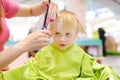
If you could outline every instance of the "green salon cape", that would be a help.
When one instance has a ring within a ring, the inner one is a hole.
[[[66,50],[59,50],[57,47],[56,48],[52,42],[51,44],[45,47],[38,52],[35,58],[27,62],[25,65],[15,69],[4,72],[0,74],[0,80],[109,80],[109,78],[114,78],[114,80],[120,80],[120,77],[115,73],[111,67],[99,64],[96,62],[95,58],[92,57],[87,54],[77,45],[75,43],[70,47]]]

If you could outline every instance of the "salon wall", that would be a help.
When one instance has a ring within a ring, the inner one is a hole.
[[[83,26],[85,26],[85,22],[86,8],[86,0],[66,0],[66,9],[71,11],[75,12],[81,22]]]

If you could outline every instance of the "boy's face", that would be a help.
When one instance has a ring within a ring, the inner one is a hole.
[[[58,22],[60,23],[55,24],[55,25],[52,29],[51,33],[54,43],[59,49],[64,50],[71,46],[75,39],[77,34],[76,29],[77,28],[71,28],[67,26],[63,26],[62,23]],[[74,27],[74,26],[73,25],[73,27]]]

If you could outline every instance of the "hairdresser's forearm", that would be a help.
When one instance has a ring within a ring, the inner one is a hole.
[[[46,9],[47,8],[43,5],[42,1],[41,3],[37,3],[29,6],[28,5],[24,5],[20,4],[19,6],[19,10],[17,12],[15,16],[17,17],[20,16],[24,17],[31,16],[38,16],[44,13]]]
[[[0,53],[0,69],[1,69],[9,64],[23,53],[24,51],[21,46],[15,45],[16,46],[12,46],[1,52]]]

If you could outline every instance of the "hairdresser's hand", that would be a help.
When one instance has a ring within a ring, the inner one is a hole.
[[[57,17],[55,16],[59,16],[57,15],[58,13],[58,7],[56,3],[52,1],[49,3],[49,0],[41,0],[39,3],[35,4],[34,4],[31,6],[30,7],[31,10],[30,11],[32,15],[33,16],[37,16],[42,14],[46,12],[49,7],[48,21],[49,19],[49,22],[52,17],[53,19]],[[25,7],[24,6],[24,8],[25,8]],[[23,9],[23,8],[22,7],[22,9]],[[25,10],[24,9],[24,11],[25,11]],[[22,11],[21,10],[21,12],[22,12]]]
[[[58,6],[55,2],[51,1],[50,4],[48,0],[43,0],[43,4],[45,7],[43,11],[47,11],[48,7],[49,8],[48,12],[49,10],[47,17],[47,23],[55,21],[54,20],[54,19],[59,17],[58,12]]]
[[[24,51],[21,52],[23,52],[36,49],[41,48],[49,44],[49,32],[46,30],[37,30],[33,32],[27,36],[26,37],[25,39],[21,41],[17,44],[16,45],[16,46],[22,48],[20,49]]]
[[[15,16],[18,17],[22,16],[22,17],[26,16],[24,17],[29,16],[37,16],[41,15],[46,12],[49,7],[48,21],[50,21],[50,19],[52,19],[57,18],[55,17],[59,15],[57,15],[58,13],[58,7],[56,3],[52,1],[51,0],[50,4],[48,0],[41,0],[41,1],[35,4],[29,5],[25,5],[21,4],[19,5],[19,9],[16,14]]]
[[[58,11],[58,7],[56,3],[52,2],[51,1],[49,8],[48,12],[49,10],[47,18],[47,23],[52,22],[57,18],[59,17]]]

